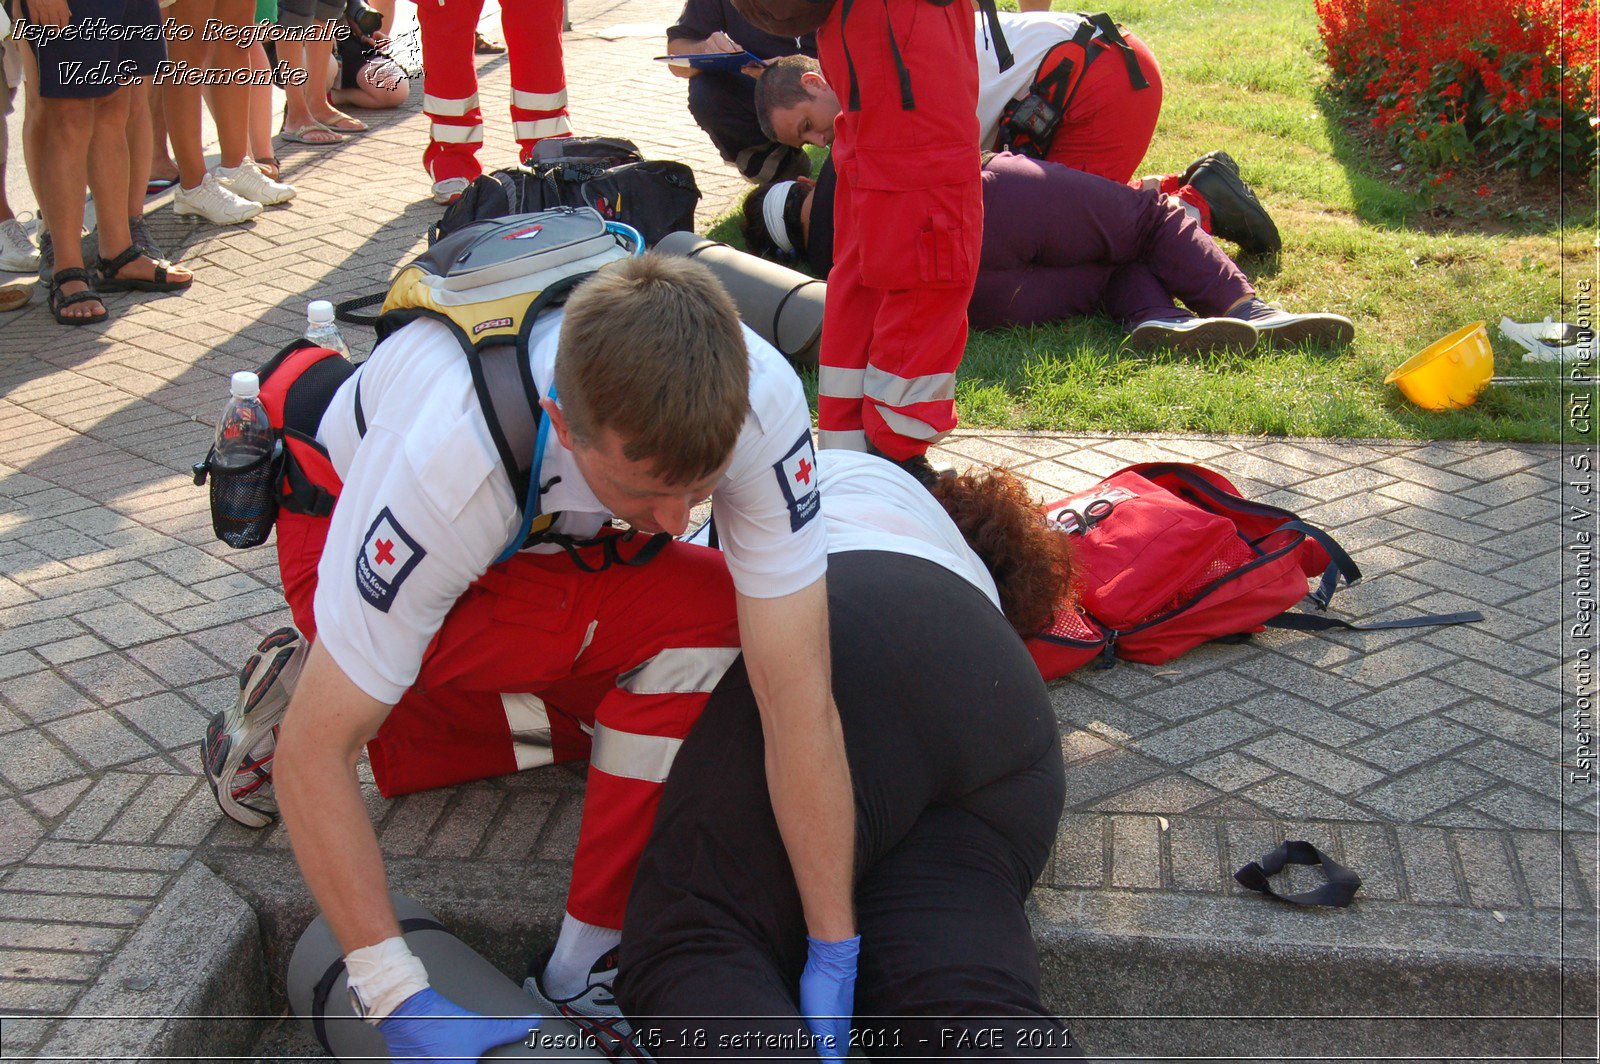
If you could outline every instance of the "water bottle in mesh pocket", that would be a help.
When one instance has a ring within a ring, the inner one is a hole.
[[[210,479],[210,507],[214,532],[219,540],[237,549],[255,547],[265,542],[275,523],[278,510],[278,481],[282,471],[284,448],[280,440],[275,442],[271,452],[240,468],[229,468],[218,463],[216,448],[212,448],[204,461],[194,467],[194,482],[199,485]]]

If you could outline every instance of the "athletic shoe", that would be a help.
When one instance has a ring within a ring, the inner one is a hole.
[[[130,218],[129,225],[133,244],[139,247],[146,256],[155,260],[163,260],[167,257],[153,239],[149,231],[147,223],[143,216]]]
[[[447,205],[459,198],[471,182],[466,179],[457,177],[440,180],[434,183],[432,189],[432,199],[436,204]]]
[[[294,186],[268,178],[252,161],[247,159],[231,170],[218,166],[211,171],[225,188],[243,199],[265,205],[276,205],[288,202],[297,195]]]
[[[1213,235],[1234,241],[1247,253],[1275,252],[1281,249],[1281,239],[1274,223],[1249,186],[1242,180],[1236,162],[1225,152],[1217,151],[1196,161],[1185,174],[1185,183],[1192,187],[1205,199],[1210,210]]]
[[[52,235],[48,229],[41,228],[39,232],[39,258],[38,271],[41,280],[48,282],[55,272],[55,260]]]
[[[40,254],[32,239],[16,218],[10,218],[0,223],[0,271],[21,273],[32,272],[40,266]]]
[[[294,627],[284,627],[266,636],[239,673],[240,696],[232,708],[215,714],[208,724],[201,754],[208,782],[223,814],[243,825],[258,828],[270,825],[276,814],[263,803],[270,796],[271,772],[278,730],[305,659],[308,645]]]
[[[1161,348],[1182,353],[1206,353],[1225,350],[1247,352],[1255,348],[1259,339],[1256,327],[1248,322],[1229,317],[1217,318],[1157,319],[1141,322],[1133,328],[1124,342],[1126,348],[1139,352],[1148,352]]]
[[[212,172],[204,174],[201,184],[191,189],[178,186],[173,201],[174,214],[181,216],[198,216],[218,225],[239,224],[256,216],[263,209],[260,203],[242,197],[223,185]]]
[[[1303,313],[1291,313],[1253,297],[1249,302],[1230,312],[1228,317],[1247,322],[1255,328],[1263,342],[1276,346],[1281,346],[1311,343],[1323,346],[1347,346],[1352,342],[1354,335],[1353,322],[1345,316],[1325,312]]]
[[[615,1062],[644,1062],[652,1060],[634,1041],[632,1027],[615,1002],[613,987],[617,973],[619,950],[614,946],[595,962],[590,971],[585,989],[572,997],[556,998],[547,993],[542,984],[542,977],[553,950],[547,950],[535,960],[523,984],[523,989],[545,1007],[549,1014],[561,1016],[594,1040],[595,1048]]]

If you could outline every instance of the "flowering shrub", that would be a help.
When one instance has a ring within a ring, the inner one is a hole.
[[[1600,66],[1596,0],[1314,0],[1336,91],[1372,109],[1374,126],[1391,137],[1402,156],[1412,163],[1438,167],[1471,159],[1521,170],[1533,177],[1552,167],[1581,171],[1591,163],[1596,149],[1595,114]]]

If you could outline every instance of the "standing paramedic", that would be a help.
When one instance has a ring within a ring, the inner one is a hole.
[[[818,416],[821,447],[875,451],[899,463],[925,483],[933,478],[926,451],[956,425],[955,377],[967,339],[966,307],[976,278],[982,225],[977,119],[978,82],[971,7],[963,1],[940,6],[927,0],[840,0],[816,32],[820,65],[846,102],[829,129],[815,131],[832,148],[837,174],[835,267],[829,279],[820,352]]]
[[[651,254],[607,266],[531,327],[525,351],[542,412],[537,478],[543,513],[556,515],[546,540],[495,563],[525,525],[475,393],[469,362],[449,328],[427,317],[403,326],[334,394],[315,432],[336,474],[337,502],[329,518],[283,513],[277,530],[283,585],[296,622],[313,643],[288,703],[272,764],[276,792],[303,875],[344,949],[360,1012],[378,1023],[394,1056],[469,1058],[527,1033],[529,1021],[427,1019],[465,1011],[427,989],[427,973],[406,948],[387,897],[381,856],[354,774],[364,743],[380,790],[395,795],[588,756],[588,791],[558,947],[528,985],[612,1050],[624,1035],[610,990],[627,891],[674,754],[741,643],[765,723],[767,773],[826,987],[835,999],[853,971],[852,794],[830,682],[823,532],[805,394],[782,357],[740,325],[732,301],[701,265]],[[280,693],[257,690],[299,670],[264,643],[272,668],[246,668],[241,705],[269,706]],[[662,537],[685,532],[692,506],[711,494],[723,554]],[[613,515],[653,538],[645,546],[602,528]]]
[[[443,204],[453,201],[483,170],[475,157],[483,141],[483,125],[479,102],[476,69],[476,32],[484,0],[416,0],[423,64],[423,110],[430,120],[430,140],[422,162],[433,182],[433,201]],[[515,0],[501,5],[500,17],[510,68],[513,135],[519,146],[519,159],[526,163],[539,139],[570,136],[561,34],[564,16],[563,0]]]

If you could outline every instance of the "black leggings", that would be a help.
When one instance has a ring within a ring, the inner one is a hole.
[[[856,997],[856,1039],[868,1056],[1076,1056],[1070,1034],[1040,1003],[1038,955],[1022,905],[1050,854],[1064,800],[1063,768],[1056,723],[1037,669],[994,605],[964,580],[931,562],[886,552],[831,555],[828,572],[834,691],[844,729],[857,809],[857,916],[862,942]],[[640,863],[626,915],[617,996],[657,1058],[742,1057],[816,1058],[797,1011],[798,979],[806,957],[806,930],[798,893],[768,800],[759,717],[743,666],[738,664],[720,684],[673,765],[652,836]]]

